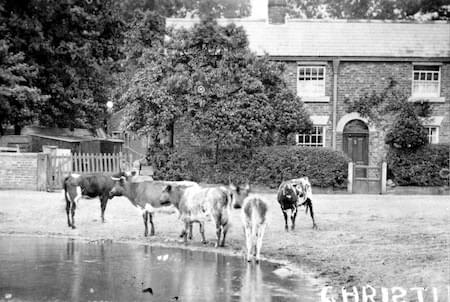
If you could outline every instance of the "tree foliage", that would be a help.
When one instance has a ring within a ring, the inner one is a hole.
[[[288,0],[289,10],[289,15],[293,17],[312,18],[335,18],[358,19],[415,19],[448,20],[450,17],[450,0],[357,0],[359,1],[349,0],[336,1],[328,0]]]
[[[388,86],[384,89],[382,93],[373,92],[364,94],[361,98],[348,102],[347,112],[357,112],[363,117],[367,118],[383,130],[386,131],[385,142],[392,147],[404,149],[415,149],[426,144],[428,139],[426,131],[419,121],[419,117],[427,117],[430,113],[430,108],[428,104],[423,105],[409,102],[404,93],[399,89],[396,81],[391,79]]]
[[[120,0],[119,3],[124,14],[127,18],[131,17],[134,11],[137,9],[144,11],[152,11],[164,17],[176,17],[180,18],[191,17],[199,17],[210,16],[216,18],[224,17],[227,18],[236,18],[248,16],[250,12],[250,4],[249,0]]]
[[[20,128],[36,119],[40,111],[48,98],[42,95],[40,90],[30,83],[36,78],[37,71],[34,67],[24,63],[24,54],[20,53],[14,54],[9,51],[9,47],[5,40],[0,40],[0,135],[4,134],[4,127],[8,125],[14,125],[17,135]]]
[[[121,56],[120,48],[122,36],[122,21],[116,12],[111,0],[103,1],[63,0],[5,0],[0,11],[0,34],[9,46],[9,51],[15,54],[22,54],[23,63],[34,69],[38,73],[29,82],[30,87],[35,87],[41,90],[42,94],[50,96],[50,101],[39,103],[37,119],[41,124],[50,126],[89,127],[102,125],[106,109],[105,105],[108,99],[108,87],[111,83],[111,75],[115,63]]]
[[[173,29],[169,31],[164,47],[155,47],[145,52],[140,60],[146,63],[137,69],[130,86],[121,99],[122,106],[126,109],[126,122],[128,129],[152,134],[155,140],[161,137],[166,131],[170,131],[177,120],[187,117],[192,122],[194,133],[206,143],[210,143],[217,147],[238,145],[247,147],[270,144],[273,140],[275,133],[286,135],[291,132],[303,131],[311,128],[311,123],[301,101],[288,89],[283,79],[284,65],[269,61],[267,57],[258,57],[249,51],[247,38],[243,29],[233,24],[221,27],[213,19],[205,19],[191,29]]]

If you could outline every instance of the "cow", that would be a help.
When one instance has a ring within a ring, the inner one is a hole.
[[[207,243],[204,232],[205,226],[205,222],[210,219],[214,220],[216,227],[216,237],[217,235],[216,247],[223,247],[225,244],[225,239],[230,223],[230,214],[232,203],[237,208],[240,204],[244,194],[248,194],[249,187],[242,190],[238,187],[231,185],[228,188],[223,186],[219,187],[204,188],[199,186],[185,188],[178,186],[169,185],[165,187],[161,196],[161,202],[169,202],[173,204],[178,204],[180,213],[180,218],[184,224],[184,228],[182,234],[185,243],[187,243],[187,238],[192,239],[192,224],[195,222],[199,223],[203,244]]]
[[[121,176],[120,179],[116,179],[112,188],[109,193],[110,198],[117,196],[124,196],[137,208],[141,211],[145,228],[143,236],[148,237],[148,222],[150,222],[151,229],[150,232],[150,236],[155,235],[155,229],[153,221],[153,214],[157,208],[168,206],[172,203],[168,202],[161,202],[161,198],[160,198],[164,188],[169,184],[179,185],[182,189],[191,186],[198,186],[198,183],[187,181],[174,182],[160,181],[135,181],[135,178],[131,176]],[[174,202],[173,204],[177,209],[179,208],[178,204]]]
[[[310,214],[313,224],[313,229],[317,229],[317,226],[315,222],[314,214],[312,204],[312,187],[309,181],[308,177],[300,177],[302,178],[292,179],[288,181],[293,184],[296,189],[298,193],[298,206],[305,206],[305,212],[307,215],[309,210]]]
[[[291,210],[291,230],[295,230],[295,221],[297,213],[297,209],[299,200],[299,194],[295,186],[290,181],[285,181],[280,184],[277,195],[277,199],[280,205],[282,212],[284,216],[285,224],[285,230],[288,231],[288,211]]]
[[[125,172],[121,172],[112,176],[102,175],[87,175],[71,174],[64,179],[63,183],[64,193],[66,204],[66,210],[68,226],[74,229],[76,229],[74,217],[78,201],[83,197],[92,198],[98,197],[100,201],[101,211],[101,221],[105,223],[104,214],[109,197],[109,191],[113,188],[114,182],[113,178],[122,176]]]
[[[253,196],[248,196],[243,202],[241,216],[244,228],[245,235],[246,239],[247,257],[247,261],[251,262],[253,253],[257,264],[260,259],[260,254],[265,228],[267,224],[267,220],[268,206],[265,201],[257,197]]]

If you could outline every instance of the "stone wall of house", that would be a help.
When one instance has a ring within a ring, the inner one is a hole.
[[[34,190],[38,189],[38,153],[0,153],[0,189],[17,189]]]

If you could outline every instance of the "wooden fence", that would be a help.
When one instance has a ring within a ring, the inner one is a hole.
[[[72,156],[72,171],[75,173],[113,173],[118,172],[122,170],[127,170],[128,166],[128,163],[126,163],[124,155],[122,153],[112,154],[105,154],[101,153],[95,154],[82,154],[74,153]]]
[[[84,174],[106,173],[112,174],[117,172],[129,170],[129,163],[125,160],[125,156],[121,153],[115,154],[107,154],[99,153],[95,154],[77,153],[69,155],[49,155],[47,175],[48,186],[50,190],[61,189],[64,177],[65,177],[71,173]]]

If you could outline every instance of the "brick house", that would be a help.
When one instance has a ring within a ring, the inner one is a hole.
[[[274,60],[284,62],[287,66],[286,79],[290,88],[302,98],[314,124],[314,132],[296,134],[296,144],[305,146],[328,147],[346,152],[356,163],[377,165],[385,158],[386,147],[384,141],[384,133],[372,123],[355,112],[347,113],[345,101],[358,99],[366,93],[374,91],[381,92],[386,88],[392,78],[397,81],[401,90],[408,96],[410,102],[429,102],[432,110],[432,116],[422,122],[428,131],[430,143],[450,143],[450,23],[442,21],[426,22],[347,20],[320,20],[290,19],[285,17],[285,8],[282,1],[269,1],[267,19],[218,19],[219,24],[235,23],[246,30],[251,49],[259,55],[266,53]],[[166,20],[166,26],[189,27],[199,20],[170,18]],[[189,134],[185,128],[175,132],[175,144],[186,144],[189,140]]]

